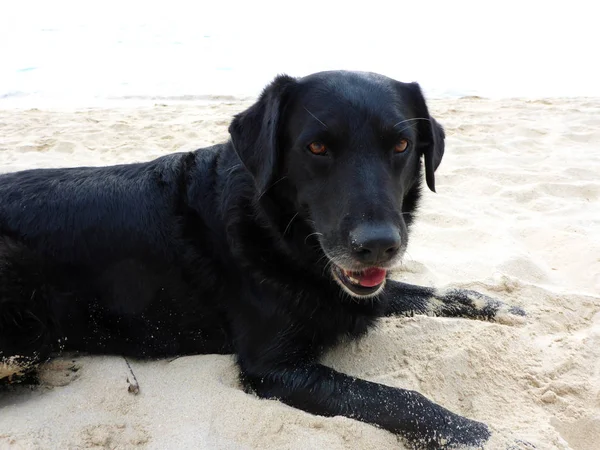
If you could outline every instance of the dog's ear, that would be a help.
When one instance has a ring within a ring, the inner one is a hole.
[[[278,75],[273,82],[264,89],[257,102],[246,110],[236,115],[229,127],[229,131],[234,149],[247,170],[252,174],[257,190],[261,193],[266,190],[276,166],[277,154],[278,129],[284,101],[296,80],[286,75]]]
[[[428,109],[420,87],[417,83],[401,83],[409,93],[413,111],[417,118],[425,119],[416,121],[418,133],[419,145],[424,156],[425,164],[425,175],[427,184],[430,190],[435,192],[435,180],[434,173],[440,164],[444,153],[445,143],[445,133],[443,128],[434,118],[429,115]]]
[[[434,174],[441,162],[444,153],[445,145],[445,132],[441,124],[438,123],[433,117],[429,116],[432,136],[432,142],[424,153],[425,157],[425,162],[426,180],[429,188],[435,193],[435,185]]]

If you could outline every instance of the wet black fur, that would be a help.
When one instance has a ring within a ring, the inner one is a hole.
[[[317,231],[338,239],[356,220],[402,221],[404,245],[419,200],[423,170],[430,188],[434,190],[434,172],[443,155],[443,130],[429,115],[419,87],[370,74],[331,71],[300,79],[281,76],[265,89],[257,103],[235,117],[230,127],[231,141],[193,152],[167,155],[149,162],[116,166],[29,170],[0,176],[0,357],[23,355],[41,361],[62,350],[115,354],[142,358],[205,353],[236,353],[244,386],[262,397],[273,397],[314,414],[350,416],[400,434],[425,447],[483,442],[490,435],[485,425],[458,416],[415,393],[353,378],[318,364],[319,355],[342,339],[362,337],[380,316],[424,311],[434,290],[389,281],[384,292],[371,300],[351,299],[332,278]],[[318,116],[326,116],[327,132],[340,131],[329,146],[345,146],[346,170],[339,169],[300,148],[299,135],[316,124]],[[422,117],[397,128],[411,140],[411,154],[400,156],[384,153],[391,148],[388,123]],[[344,217],[327,216],[327,208]],[[361,207],[368,218],[356,217]],[[331,181],[339,188],[324,189]]]

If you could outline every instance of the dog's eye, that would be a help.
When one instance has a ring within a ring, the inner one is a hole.
[[[326,154],[327,150],[326,146],[322,143],[317,141],[311,143],[308,147],[309,151],[314,154],[317,155],[321,155]]]
[[[408,148],[409,144],[408,140],[404,139],[400,139],[395,145],[394,150],[396,153],[400,153],[404,152]]]

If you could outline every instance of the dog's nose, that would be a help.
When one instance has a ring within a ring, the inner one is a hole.
[[[394,226],[384,225],[360,225],[350,232],[350,244],[353,255],[357,260],[365,264],[375,265],[386,263],[396,256],[401,246],[401,236],[398,228]]]

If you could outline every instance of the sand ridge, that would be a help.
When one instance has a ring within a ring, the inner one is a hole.
[[[384,319],[365,339],[341,346],[325,356],[324,362],[339,370],[385,384],[417,390],[451,410],[488,423],[495,433],[487,449],[519,448],[592,450],[600,440],[600,99],[586,98],[525,100],[517,99],[491,100],[474,97],[429,101],[433,115],[447,128],[447,150],[436,176],[437,195],[426,191],[403,267],[394,274],[397,279],[441,288],[461,287],[477,290],[523,308],[529,313],[526,322],[509,325],[422,316]],[[137,396],[127,391],[130,372],[123,357],[81,357],[56,361],[42,372],[43,386],[34,390],[19,387],[0,393],[0,448],[122,448],[341,449],[403,448],[401,441],[388,432],[343,417],[325,418],[310,415],[271,400],[260,400],[241,391],[231,356],[205,355],[149,362],[129,361],[141,388]],[[111,164],[146,160],[175,151],[190,150],[226,140],[231,116],[249,105],[248,101],[200,105],[160,105],[137,107],[0,111],[0,171],[5,172],[29,168]]]

